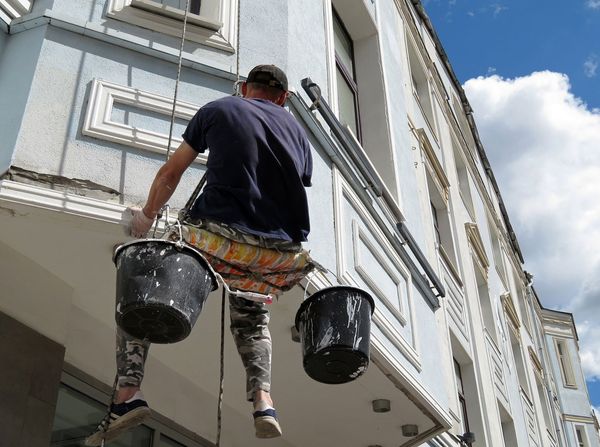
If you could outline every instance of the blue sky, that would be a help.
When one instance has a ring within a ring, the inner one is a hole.
[[[535,71],[546,70],[567,74],[571,82],[573,94],[584,100],[591,108],[600,108],[600,0],[547,0],[541,1],[527,0],[488,1],[482,0],[425,0],[423,2],[450,59],[458,78],[462,82],[474,77],[495,73],[503,77],[512,78],[529,74]]]
[[[473,108],[477,125],[525,257],[525,268],[534,275],[534,285],[546,307],[572,312],[576,320],[580,342],[580,354],[593,405],[600,410],[600,0],[497,0],[422,0],[427,12]]]

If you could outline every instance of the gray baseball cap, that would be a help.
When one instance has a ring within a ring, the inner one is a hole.
[[[286,91],[288,90],[288,83],[286,74],[281,69],[274,65],[258,65],[252,69],[248,75],[246,82],[251,83],[260,83]]]

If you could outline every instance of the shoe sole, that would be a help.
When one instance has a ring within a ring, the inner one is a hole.
[[[256,433],[256,438],[266,439],[278,437],[282,436],[282,432],[279,424],[277,420],[270,416],[263,416],[255,418],[254,422]]]
[[[105,444],[115,439],[127,431],[143,423],[151,414],[150,408],[145,407],[141,407],[133,410],[122,416],[109,425],[108,429],[104,432],[99,431],[89,436],[85,441],[85,446],[101,446],[104,439]]]

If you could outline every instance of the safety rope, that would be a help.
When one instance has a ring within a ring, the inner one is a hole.
[[[115,399],[117,391],[118,377],[118,372],[117,372],[114,379],[113,384],[111,397],[107,406],[107,412],[100,424],[102,427],[103,434],[104,432],[105,434],[109,426],[110,421],[111,407]],[[103,435],[101,442],[101,447],[105,447],[105,440]]]
[[[173,105],[172,109],[169,133],[167,148],[166,158],[167,162],[170,156],[172,139],[173,129],[174,125],[178,91],[180,80],[181,71],[183,55],[183,49],[185,41],[185,34],[186,30],[189,11],[189,6],[190,0],[186,0],[185,10],[183,24],[181,39],[179,52],[177,74],[174,93]]]
[[[216,446],[219,447],[220,443],[222,427],[222,408],[224,388],[224,341],[225,309],[226,287],[223,288],[221,315],[220,365],[220,370],[219,391],[217,415],[217,429]],[[178,62],[178,66],[170,125],[167,151],[166,156],[167,162],[170,155],[173,129],[174,125],[177,97],[180,80],[186,29],[189,10],[189,0],[186,3]],[[237,93],[240,81],[240,56],[239,52],[240,44],[239,34],[240,26],[240,6],[241,0],[238,0],[236,35],[236,81],[234,85]],[[201,179],[185,206],[181,211],[179,217],[179,221],[184,221],[206,181],[206,173]]]
[[[238,6],[236,26],[236,81],[235,86],[237,95],[237,89],[239,88],[240,78],[240,20],[241,0],[238,0]]]
[[[221,325],[220,334],[221,338],[220,345],[220,369],[219,394],[217,416],[217,430],[216,447],[220,447],[221,432],[222,424],[222,409],[224,385],[224,338],[225,316],[225,311],[226,289],[224,286],[222,290],[221,315]]]

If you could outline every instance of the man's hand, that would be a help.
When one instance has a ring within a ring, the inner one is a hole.
[[[141,208],[133,207],[128,209],[132,213],[132,218],[130,224],[130,232],[131,236],[138,238],[143,238],[147,233],[153,225],[154,219],[146,216]]]

